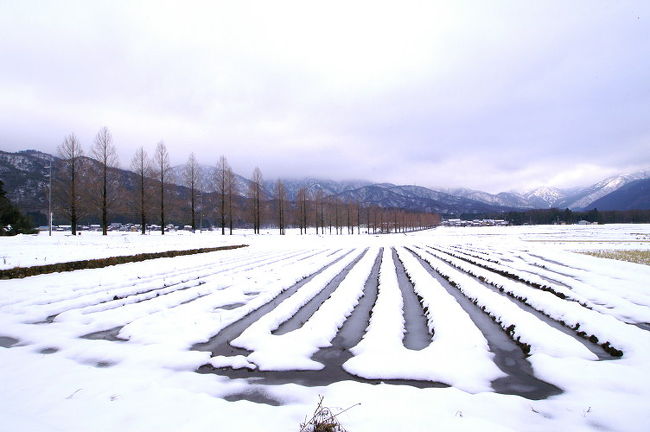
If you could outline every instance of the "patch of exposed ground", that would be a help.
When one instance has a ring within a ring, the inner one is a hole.
[[[612,259],[640,264],[650,265],[650,250],[599,250],[597,251],[578,251],[580,253],[601,258],[605,258]]]

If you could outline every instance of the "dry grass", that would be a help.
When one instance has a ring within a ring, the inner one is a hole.
[[[602,250],[598,251],[581,251],[580,253],[597,257],[624,261],[641,264],[650,265],[650,250]]]
[[[319,402],[312,416],[308,419],[306,418],[304,422],[300,424],[300,432],[347,432],[341,425],[336,417],[346,411],[360,404],[356,404],[346,409],[334,414],[330,408],[323,406],[323,396],[319,396]]]

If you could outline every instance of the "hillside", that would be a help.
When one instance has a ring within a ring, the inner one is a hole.
[[[589,207],[601,210],[650,210],[650,179],[643,179],[634,181],[624,185],[618,189],[591,203]]]

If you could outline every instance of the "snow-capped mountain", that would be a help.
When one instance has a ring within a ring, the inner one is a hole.
[[[200,180],[197,188],[204,192],[212,192],[216,190],[216,167],[209,165],[199,164],[199,173],[198,173]],[[171,181],[182,186],[186,184],[186,165],[178,165],[171,168]],[[234,172],[235,184],[235,190],[242,194],[247,192],[251,183],[251,181],[244,177],[235,173]],[[264,191],[269,193],[271,191]]]
[[[461,188],[444,190],[449,194],[474,200],[493,205],[525,209],[530,208],[569,208],[573,210],[591,209],[598,200],[620,189],[624,186],[636,181],[650,178],[650,169],[609,177],[587,187],[578,187],[563,189],[545,186],[537,188],[522,194],[511,192],[504,192],[497,194],[490,194],[485,192]]]
[[[609,177],[593,185],[565,197],[558,203],[561,208],[581,209],[592,208],[592,203],[630,183],[635,181],[650,178],[650,171],[645,170]]]
[[[498,206],[418,186],[408,185],[403,186],[384,183],[382,184],[373,184],[356,189],[344,191],[336,196],[344,201],[354,201],[372,205],[438,213],[459,215],[463,213],[477,213],[513,210],[513,208]]]
[[[370,182],[360,180],[342,181],[336,181],[324,179],[312,178],[306,178],[302,179],[281,179],[286,191],[288,200],[294,200],[300,189],[305,188],[313,196],[321,190],[324,196],[337,195],[347,190],[351,190],[370,185]],[[277,181],[273,180],[268,180],[264,182],[264,188],[267,193],[272,194],[276,187]]]
[[[542,186],[528,192],[523,195],[529,204],[530,207],[537,208],[550,208],[555,207],[559,201],[565,197],[565,193],[560,189],[552,187]]]
[[[443,191],[451,195],[459,196],[492,205],[517,208],[531,208],[533,207],[523,195],[515,192],[503,192],[496,194],[491,194],[486,192],[463,188],[456,188],[443,190]]]
[[[625,184],[621,187],[597,200],[590,204],[590,208],[596,208],[600,210],[650,210],[650,177],[644,179],[636,180]]]
[[[491,194],[486,192],[463,188],[449,189],[446,190],[449,194],[466,198],[492,205],[525,209],[530,208],[553,208],[560,200],[566,196],[566,192],[556,188],[544,186],[534,189],[522,194],[514,192],[503,192],[496,194]]]

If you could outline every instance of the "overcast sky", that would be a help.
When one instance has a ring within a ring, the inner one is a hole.
[[[0,1],[0,149],[10,152],[31,148],[53,153],[66,134],[74,131],[88,152],[97,131],[105,125],[112,131],[123,167],[128,167],[135,148],[142,145],[152,154],[157,141],[164,140],[174,164],[184,163],[192,150],[202,163],[213,165],[223,153],[237,172],[247,176],[258,165],[266,178],[312,176],[336,179],[359,179],[436,187],[465,187],[492,192],[522,190],[542,185],[565,187],[590,183],[619,172],[650,168],[650,1],[452,1],[444,2],[266,1],[192,2]]]

